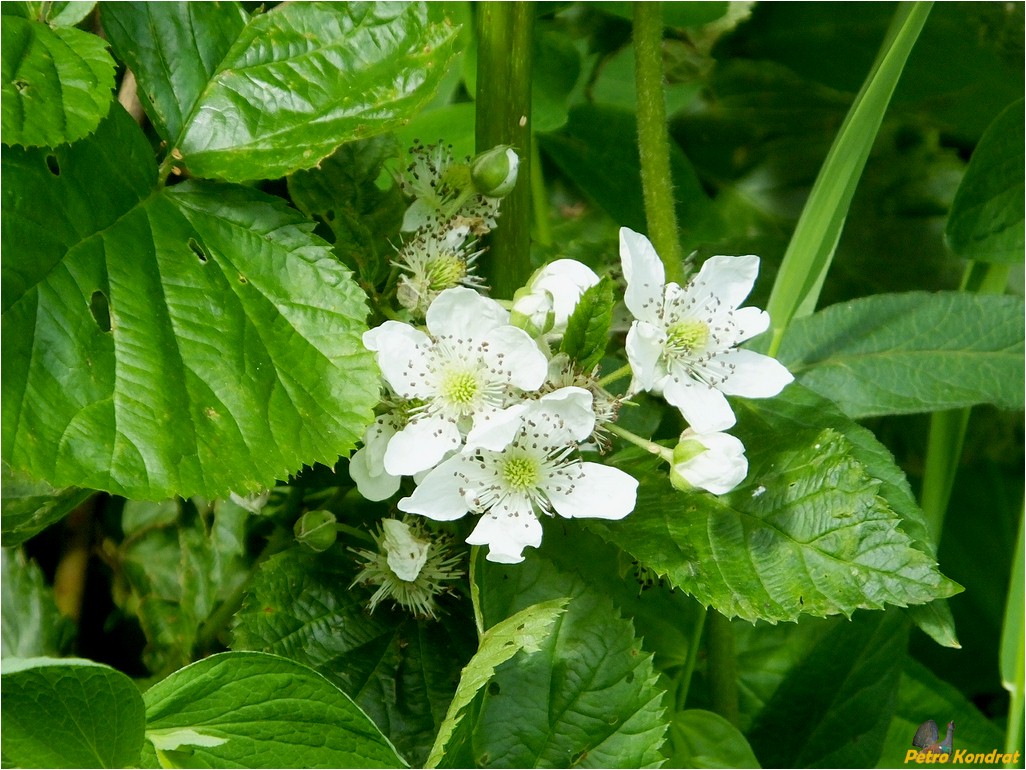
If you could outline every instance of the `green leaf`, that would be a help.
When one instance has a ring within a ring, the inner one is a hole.
[[[144,718],[143,699],[134,683],[125,675],[109,667],[85,660],[44,658],[21,659],[5,658],[0,665],[2,684],[3,757],[5,766],[69,768],[96,767],[112,768],[137,766],[143,742]]]
[[[102,25],[114,50],[136,76],[138,96],[156,130],[165,141],[172,143],[182,134],[186,122],[220,64],[247,23],[248,16],[236,2],[200,3],[119,3],[104,3],[101,10]]]
[[[149,689],[144,696],[146,707],[146,737],[171,767],[402,767],[406,764],[372,722],[343,692],[315,671],[290,660],[274,655],[251,652],[232,652],[215,655],[181,669]]]
[[[124,583],[116,593],[125,609],[137,615],[148,642],[143,661],[154,675],[166,675],[210,650],[197,648],[202,624],[248,577],[243,539],[249,512],[229,500],[217,500],[212,505],[199,501],[172,500],[161,503],[127,501],[121,517],[125,538],[114,554],[120,568],[116,574]]]
[[[538,136],[539,146],[581,190],[583,194],[620,224],[642,232],[646,231],[646,220],[642,201],[636,120],[629,111],[597,105],[581,105],[571,109],[568,123],[560,132]],[[711,203],[689,161],[675,144],[671,146],[671,164],[682,242],[697,241],[712,211]]]
[[[538,133],[555,131],[567,123],[569,98],[576,86],[581,74],[580,53],[566,35],[542,28],[534,37],[532,43],[532,130]]]
[[[1025,307],[1020,297],[945,292],[941,293],[910,292],[905,294],[877,295],[835,305],[793,323],[777,355],[803,385],[836,402],[852,418],[933,411],[990,403],[1009,410],[1024,408],[1023,344]]]
[[[642,652],[631,623],[619,616],[608,597],[591,588],[580,576],[554,568],[538,551],[530,551],[524,563],[513,566],[482,563],[481,605],[486,628],[534,604],[568,596],[571,603],[537,653],[517,656],[498,667],[488,687],[478,696],[479,708],[463,719],[471,734],[472,755],[467,758],[475,767],[655,767],[663,761],[659,749],[666,726],[661,707],[663,692],[656,687],[650,656]],[[452,751],[443,762],[447,766],[465,759]]]
[[[113,98],[115,63],[108,53],[104,41],[96,36],[71,27],[51,28],[45,24],[9,16],[2,25],[2,75],[2,107],[0,125],[5,145],[39,146],[52,147],[78,140],[92,133],[109,111]]]
[[[492,677],[496,667],[510,659],[522,650],[527,654],[538,652],[550,633],[552,625],[565,612],[568,599],[560,598],[531,606],[496,624],[487,630],[481,638],[478,650],[463,670],[459,685],[454,695],[431,752],[425,764],[427,768],[436,767],[442,758],[446,745],[463,716],[463,711]]]
[[[576,362],[582,371],[591,372],[601,360],[608,342],[614,302],[613,283],[609,276],[603,276],[599,283],[585,290],[568,321],[560,349]]]
[[[317,555],[293,548],[268,560],[259,567],[235,622],[233,649],[254,649],[283,655],[319,671],[346,692],[379,726],[401,752],[415,765],[422,764],[446,715],[446,707],[456,689],[461,669],[474,651],[473,628],[467,612],[455,613],[453,605],[442,599],[448,612],[438,621],[418,620],[380,605],[373,615],[367,613],[370,591],[359,586],[347,590],[356,575],[352,558],[338,547]]]
[[[663,21],[665,26],[674,27],[684,27],[702,25],[718,19],[726,14],[730,3],[717,1],[705,2],[692,2],[684,1],[680,2],[667,3],[663,13]],[[596,6],[599,10],[629,20],[633,20],[632,4],[624,2],[604,2],[600,6]]]
[[[5,148],[3,202],[3,330],[8,339],[3,370],[3,455],[11,464],[58,486],[84,486],[142,499],[258,491],[309,463],[331,464],[355,445],[378,398],[377,373],[361,341],[366,310],[362,293],[299,214],[276,199],[246,187],[190,182],[154,191],[154,170],[143,135],[123,110],[116,108],[94,137],[50,154]],[[96,184],[114,173],[111,183]]]
[[[823,282],[830,267],[858,183],[891,98],[908,56],[930,12],[931,3],[909,3],[897,5],[893,20],[876,59],[845,119],[820,170],[787,248],[766,309],[772,320],[771,354],[775,353],[782,337],[793,318],[810,314],[816,305]]]
[[[918,727],[926,720],[933,719],[941,726],[952,720],[956,722],[953,738],[953,750],[965,750],[972,753],[986,753],[1001,748],[1004,744],[1002,732],[956,688],[941,679],[923,665],[912,659],[907,659],[901,676],[894,710],[877,767],[897,767],[905,764],[906,753],[911,747],[912,739]],[[966,767],[980,765],[951,761],[947,766]]]
[[[839,624],[826,633],[800,663],[791,670],[759,716],[747,737],[764,767],[872,767],[879,758],[887,732],[906,655],[908,624],[901,613],[860,614],[850,623]]]
[[[70,487],[56,489],[45,482],[35,480],[26,475],[15,471],[5,461],[0,464],[2,471],[2,484],[0,516],[2,520],[2,532],[0,542],[5,547],[17,546],[65,516],[94,494],[92,490]]]
[[[311,168],[345,142],[388,131],[413,115],[431,98],[445,72],[456,32],[445,23],[443,12],[421,3],[301,3],[280,5],[250,19],[225,52],[227,37],[216,31],[222,15],[234,16],[237,10],[196,12],[195,20],[205,25],[196,31],[187,25],[194,12],[182,9],[156,10],[174,20],[174,54],[153,39],[164,31],[146,24],[147,10],[123,11],[120,37],[122,46],[144,66],[159,120],[166,120],[169,143],[192,175],[237,181],[279,177],[303,168]],[[210,57],[183,76],[188,87],[180,97],[172,80],[170,91],[160,70],[179,51],[198,50]],[[208,36],[216,41],[207,48]]]
[[[1004,110],[987,129],[974,152],[951,207],[945,233],[949,247],[959,257],[987,262],[1006,263],[1020,263],[1023,259],[1024,245],[1023,222],[1024,193],[1026,189],[1024,138],[1024,101],[1019,99]]]
[[[759,764],[748,742],[738,729],[720,715],[700,709],[688,709],[675,715],[670,725],[669,737],[674,749],[668,766],[695,768],[760,768]]]
[[[41,3],[46,9],[46,21],[53,27],[68,27],[76,25],[87,17],[93,10],[97,4],[94,0],[88,1],[71,0],[66,2],[59,2]]]
[[[382,174],[385,163],[399,154],[398,144],[392,134],[344,144],[314,170],[296,172],[288,177],[288,187],[293,203],[310,218],[318,218],[327,224],[334,236],[335,254],[346,264],[356,271],[361,280],[373,286],[383,280],[396,253],[396,235],[400,229],[406,204],[398,185],[392,183],[385,190],[375,184]]]
[[[2,644],[0,652],[3,656],[24,658],[61,655],[76,629],[71,621],[58,612],[52,589],[47,585],[37,562],[28,559],[22,550],[4,548],[0,553],[0,593],[3,599],[0,614],[2,621]]]
[[[744,402],[736,433],[750,450],[748,479],[729,494],[718,497],[699,492],[684,494],[676,492],[664,478],[642,478],[636,508],[625,522],[590,521],[587,526],[701,601],[729,617],[738,616],[746,620],[793,621],[802,613],[814,615],[851,614],[856,608],[880,608],[887,604],[920,604],[956,593],[960,588],[938,572],[934,558],[918,548],[899,526],[903,521],[880,495],[881,481],[871,476],[845,435],[830,427],[815,427],[815,415],[806,415],[807,425],[780,430],[780,419],[765,402]],[[775,401],[786,400],[793,387]]]

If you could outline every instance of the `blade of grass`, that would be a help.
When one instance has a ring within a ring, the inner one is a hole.
[[[831,263],[853,195],[885,113],[908,56],[928,16],[932,3],[900,3],[873,67],[854,101],[818,175],[786,252],[767,307],[771,317],[773,333],[769,353],[775,355],[788,326],[793,318],[809,314],[815,309],[822,283]]]
[[[1014,564],[1011,575],[1002,632],[1000,651],[1000,668],[1002,683],[1011,695],[1007,724],[1005,754],[1012,754],[1021,750],[1023,735],[1023,721],[1026,704],[1024,663],[1026,663],[1026,625],[1024,621],[1024,582],[1026,578],[1026,549],[1023,519],[1021,514]],[[1006,763],[1005,767],[1013,767],[1019,763]]]

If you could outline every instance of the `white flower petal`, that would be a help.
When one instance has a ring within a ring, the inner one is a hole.
[[[760,334],[768,329],[771,321],[769,314],[765,311],[755,307],[747,307],[736,310],[733,315],[733,320],[737,328],[737,336],[735,344],[743,342]]]
[[[735,308],[741,304],[751,291],[758,274],[760,260],[758,256],[749,255],[745,256],[712,256],[702,266],[698,274],[686,287],[687,295],[701,300],[710,296],[715,297],[724,307]]]
[[[618,469],[597,463],[584,462],[579,465],[579,474],[574,474],[573,483],[569,485],[561,483],[547,485],[545,491],[555,511],[564,518],[595,518],[618,520],[628,515],[635,507],[638,482],[630,475]]]
[[[385,452],[390,441],[400,427],[400,421],[397,415],[388,413],[378,417],[365,431],[362,439],[367,456],[367,461],[371,468],[378,468],[383,472],[383,460]]]
[[[697,433],[689,428],[680,437],[681,442],[695,440],[707,447],[707,450],[685,462],[674,466],[674,470],[693,486],[704,489],[715,494],[725,494],[735,488],[747,476],[748,462],[745,456],[745,447],[736,437],[722,433]]]
[[[645,390],[655,390],[666,374],[665,368],[661,361],[665,334],[660,328],[641,321],[635,321],[628,332],[626,340],[626,353],[634,375],[634,380],[638,389]]]
[[[486,334],[479,335],[487,345],[481,356],[490,369],[501,376],[508,378],[513,385],[524,390],[536,390],[545,380],[548,370],[548,360],[528,333],[516,327],[505,325],[489,330]]]
[[[461,446],[461,438],[457,425],[451,421],[439,416],[423,416],[413,418],[406,426],[392,437],[385,452],[383,464],[388,473],[399,476],[410,475],[434,466],[440,462],[446,453]]]
[[[594,430],[596,419],[593,409],[594,397],[590,391],[576,386],[566,386],[543,396],[531,404],[524,419],[530,419],[530,414],[534,412],[547,415],[561,426],[561,430],[551,430],[547,437],[552,445],[557,445],[572,441],[581,441],[589,437]]]
[[[436,209],[429,201],[422,198],[417,198],[406,210],[401,227],[402,232],[414,232],[429,222],[432,214],[436,213]]]
[[[729,395],[737,395],[752,398],[763,398],[775,396],[794,379],[792,373],[775,359],[749,350],[730,350],[719,355],[712,361],[723,373],[724,379],[718,386],[721,391]]]
[[[558,332],[563,331],[584,290],[598,283],[600,278],[590,268],[574,259],[558,259],[542,268],[529,285],[533,293],[539,291],[546,292],[551,296],[555,319],[554,331]]]
[[[489,551],[485,559],[494,562],[511,564],[523,562],[522,550],[526,547],[538,547],[542,540],[542,525],[532,513],[515,517],[511,515],[485,513],[480,518],[476,527],[466,541],[470,545],[489,545]]]
[[[522,423],[522,417],[530,402],[524,401],[513,405],[503,410],[492,412],[482,412],[475,415],[473,427],[468,433],[463,452],[469,452],[480,448],[496,451],[502,451],[512,442]]]
[[[451,336],[457,338],[480,338],[493,328],[509,323],[509,313],[496,302],[483,296],[473,289],[462,287],[454,287],[441,292],[428,309],[426,315],[426,325],[431,334],[437,336]]]
[[[662,303],[665,272],[659,256],[646,237],[625,227],[620,228],[620,253],[622,266],[627,285],[625,296],[625,303],[636,319],[658,325]]]
[[[398,506],[399,510],[409,513],[419,514],[438,521],[448,521],[462,518],[469,510],[463,492],[464,479],[461,472],[465,464],[463,455],[456,455],[438,465],[423,478],[411,496],[400,499]]]
[[[372,501],[379,501],[387,499],[396,493],[400,486],[401,478],[387,473],[381,465],[372,462],[370,450],[363,448],[353,454],[349,462],[349,472],[361,495],[366,499]]]
[[[363,334],[363,341],[366,348],[375,352],[378,365],[385,380],[396,393],[405,398],[422,398],[431,394],[427,388],[426,371],[423,367],[426,353],[432,343],[427,335],[407,324],[395,321],[387,321]]]
[[[414,536],[409,526],[400,520],[386,518],[381,521],[384,536],[383,541],[388,566],[399,579],[409,582],[415,581],[426,563],[431,546],[430,541],[422,540]]]
[[[663,386],[663,395],[666,401],[679,409],[689,424],[699,433],[710,433],[726,429],[735,424],[736,419],[731,408],[724,395],[717,389],[690,379],[686,374],[681,374],[675,378],[668,379]]]

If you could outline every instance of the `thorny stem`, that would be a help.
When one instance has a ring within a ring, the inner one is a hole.
[[[638,136],[644,204],[649,237],[664,265],[667,281],[684,285],[683,254],[678,235],[673,187],[670,166],[670,149],[664,102],[662,53],[661,48],[663,28],[661,2],[635,2],[634,7],[634,38]]]

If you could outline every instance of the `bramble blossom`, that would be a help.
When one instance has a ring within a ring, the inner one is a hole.
[[[546,265],[535,272],[524,287],[515,294],[512,315],[514,324],[526,329],[535,336],[551,332],[557,334],[564,332],[569,318],[585,290],[599,282],[598,276],[586,265],[571,259],[558,259]]]
[[[513,564],[523,560],[523,548],[541,544],[542,528],[537,516],[557,514],[565,518],[587,518],[622,519],[634,509],[638,482],[623,471],[597,463],[584,462],[574,456],[575,442],[590,435],[594,427],[590,392],[580,388],[566,388],[530,404],[511,443],[500,451],[478,448],[452,456],[430,471],[411,496],[399,500],[399,509],[441,521],[457,520],[469,512],[482,514],[466,543],[489,546],[488,560]],[[592,413],[592,418],[568,421],[562,415]]]
[[[748,468],[744,445],[736,437],[723,433],[697,433],[689,427],[681,435],[678,445],[672,450],[670,479],[675,488],[684,490],[702,488],[714,494],[721,495],[731,491],[747,476]]]
[[[683,288],[672,282],[666,284],[663,264],[647,238],[625,227],[620,229],[620,254],[627,285],[625,302],[635,319],[627,335],[626,352],[634,375],[630,392],[647,390],[660,395],[679,410],[696,432],[709,433],[729,428],[736,421],[725,394],[757,398],[774,396],[794,379],[787,369],[771,357],[734,347],[767,329],[770,319],[766,312],[754,307],[737,308],[750,292],[758,272],[758,256],[713,256],[705,262],[698,274]]]
[[[458,287],[441,292],[426,312],[427,334],[406,323],[391,320],[363,334],[364,346],[377,354],[377,362],[389,387],[401,398],[415,401],[405,425],[390,438],[383,456],[383,469],[393,476],[411,475],[436,465],[446,453],[460,448],[465,434],[468,439],[488,430],[491,421],[524,391],[534,391],[546,380],[547,359],[527,333],[508,324],[509,314],[499,304],[469,289]]]

